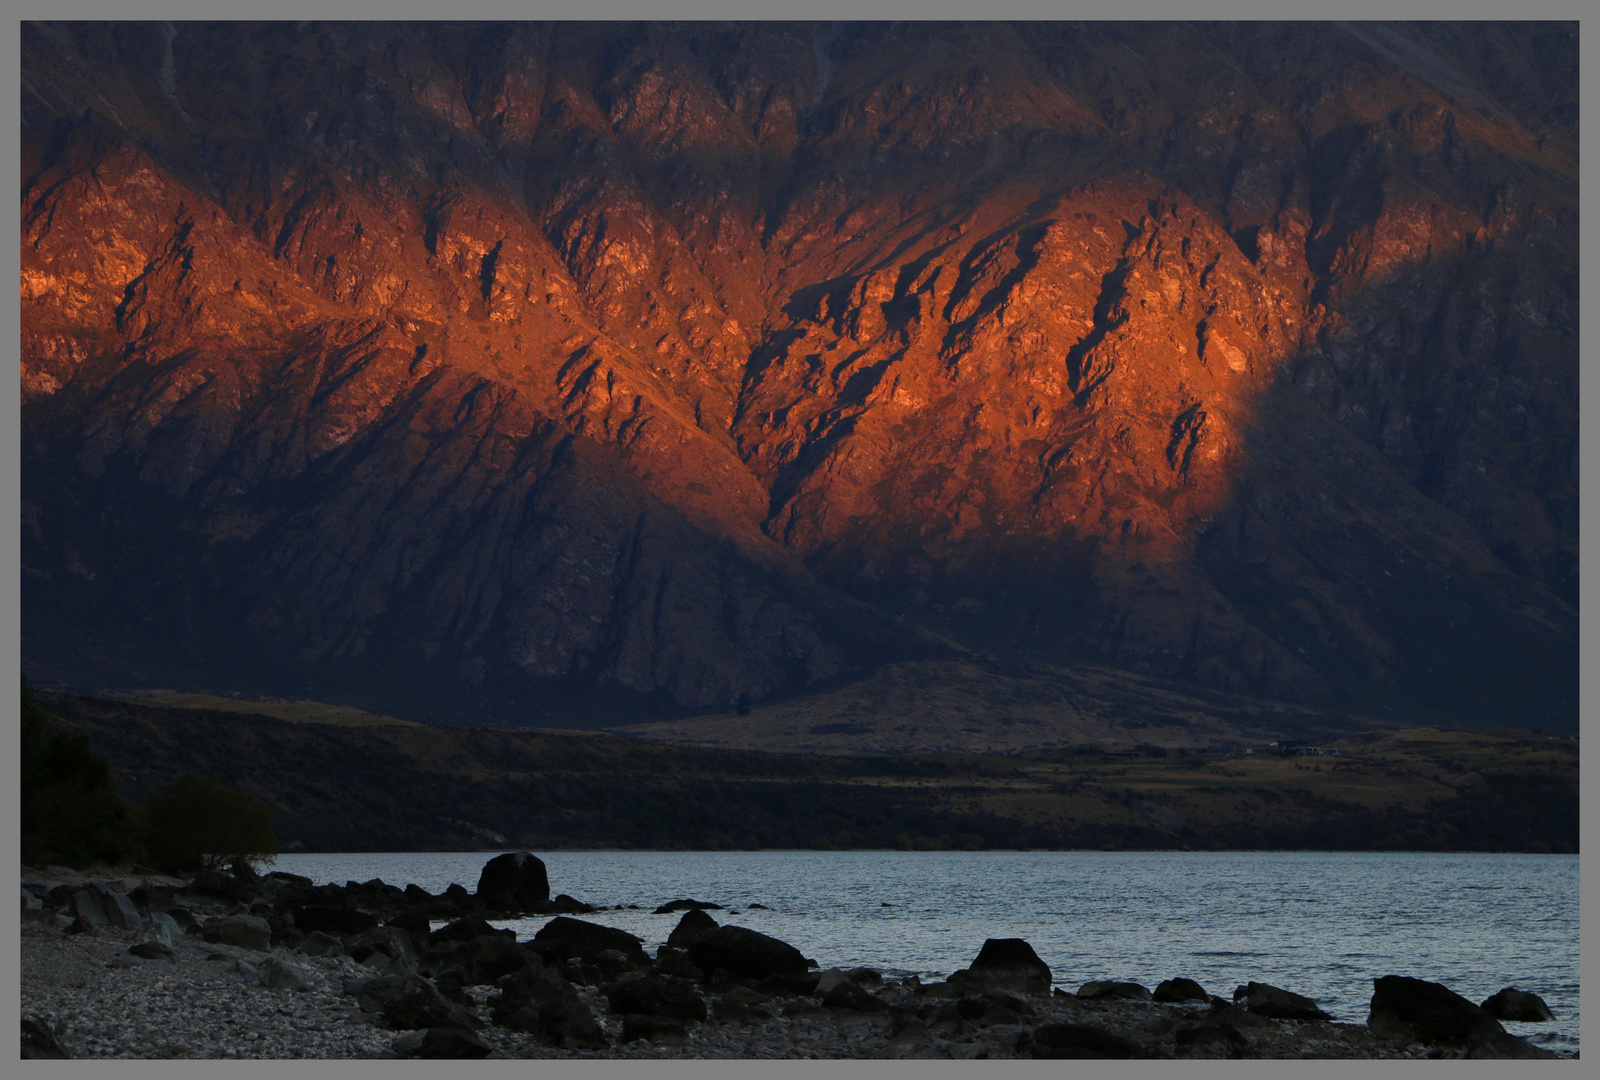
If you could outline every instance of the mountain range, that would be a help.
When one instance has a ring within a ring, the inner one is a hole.
[[[21,59],[22,658],[32,680],[47,684],[321,698],[433,723],[588,727],[755,711],[905,671],[1094,671],[1100,688],[1166,686],[1238,708],[1265,702],[1394,724],[1576,731],[1578,683],[1578,54],[1576,23],[69,23],[24,23]]]

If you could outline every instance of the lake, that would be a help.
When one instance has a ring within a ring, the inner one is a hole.
[[[641,910],[604,910],[582,918],[629,930],[654,952],[682,916],[652,914],[651,908],[688,897],[737,909],[711,915],[788,941],[824,967],[869,966],[891,975],[939,979],[968,964],[988,937],[1024,937],[1051,968],[1055,984],[1069,991],[1092,979],[1132,980],[1149,986],[1184,975],[1224,998],[1251,979],[1309,996],[1340,1021],[1364,1023],[1374,978],[1394,973],[1438,982],[1477,1003],[1507,985],[1541,995],[1557,1017],[1548,1024],[1505,1023],[1506,1029],[1560,1052],[1577,1051],[1579,1027],[1579,863],[1577,855],[1407,853],[987,851],[983,852],[817,851],[701,852],[594,851],[538,853],[548,868],[551,890],[607,909],[637,903]],[[436,895],[453,882],[474,890],[482,865],[496,853],[282,854],[272,868],[340,884],[377,878],[400,887],[412,882]],[[529,939],[549,917],[499,922]]]

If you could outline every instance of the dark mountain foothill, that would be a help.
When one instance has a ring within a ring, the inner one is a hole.
[[[173,689],[340,702],[416,721],[576,728],[721,715],[761,723],[763,709],[914,670],[952,680],[1053,665],[1098,701],[1139,701],[1153,678],[1245,706],[1453,728],[1576,730],[1578,673],[1577,23],[940,23],[27,23],[21,27],[21,654],[30,676],[55,687]],[[1082,716],[1055,705],[1033,744],[1072,744]],[[838,714],[804,725],[845,747],[866,720]]]
[[[604,734],[295,722],[242,712],[176,708],[39,692],[40,703],[111,762],[110,779],[122,797],[141,802],[187,770],[243,787],[269,808],[282,851],[412,850],[631,848],[649,849],[866,848],[915,850],[1054,848],[1224,849],[1577,851],[1579,823],[1577,742],[1509,730],[1487,736],[1428,729],[1356,734],[1326,744],[1340,756],[1308,757],[1272,753],[1150,756],[1101,754],[1095,747],[1002,756],[954,754],[840,756],[667,746]],[[477,898],[458,884],[434,902],[452,909]],[[552,911],[569,906],[552,901],[544,907],[510,904],[504,911]]]

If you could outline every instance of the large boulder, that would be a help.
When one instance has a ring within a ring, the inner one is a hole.
[[[296,951],[312,957],[327,955],[332,956],[342,955],[344,951],[342,940],[336,936],[328,934],[322,931],[313,931],[296,946]]]
[[[1483,1009],[1438,983],[1403,976],[1386,976],[1375,979],[1367,1026],[1378,1035],[1405,1038],[1425,1043],[1465,1047],[1489,1037],[1505,1033],[1501,1024]]]
[[[67,907],[68,914],[96,928],[110,926],[109,917],[99,896],[91,890],[85,889],[71,892]]]
[[[623,930],[559,915],[541,928],[534,936],[533,947],[543,956],[548,949],[547,960],[560,951],[593,964],[605,950],[615,950],[622,953],[630,963],[640,967],[649,967],[650,961],[642,946],[642,939]]]
[[[508,928],[496,928],[479,916],[467,916],[455,920],[429,934],[429,945],[436,945],[443,942],[456,941],[464,942],[487,936],[500,936],[515,940],[516,932]]]
[[[220,943],[258,951],[264,951],[270,948],[272,936],[270,925],[265,918],[249,915],[236,915],[222,919],[216,926],[217,939]]]
[[[382,1002],[380,1011],[391,1027],[398,1029],[414,1029],[440,1027],[476,1028],[481,1025],[468,1010],[444,997],[429,980],[413,975],[404,977],[398,991]]]
[[[395,974],[342,980],[342,994],[356,997],[360,1009],[365,1012],[379,1012],[385,1001],[399,993],[405,984],[406,976]]]
[[[707,1017],[706,1003],[693,985],[686,981],[662,976],[651,976],[615,984],[606,990],[606,996],[612,1011],[618,1014],[642,1014],[704,1021]]]
[[[136,906],[127,895],[109,888],[101,884],[90,884],[90,889],[96,896],[105,912],[108,923],[113,927],[124,929],[138,929],[143,921]]]
[[[550,899],[548,878],[544,862],[529,852],[520,851],[500,855],[490,860],[482,869],[476,892],[477,899],[487,907],[511,910],[542,911]]]
[[[1332,1020],[1331,1016],[1319,1008],[1314,1000],[1267,984],[1252,981],[1236,989],[1233,996],[1236,1003],[1252,1013],[1277,1019],[1314,1020]]]
[[[410,935],[402,928],[391,926],[381,926],[365,932],[351,940],[346,947],[347,954],[356,962],[365,962],[375,953],[382,953],[401,969],[412,971],[417,970],[417,955]]]
[[[718,923],[702,909],[689,909],[683,916],[668,937],[666,944],[671,947],[684,950],[695,940],[718,927]]]
[[[1506,987],[1482,1002],[1481,1008],[1495,1019],[1522,1022],[1543,1022],[1555,1019],[1547,1004],[1536,994],[1521,991],[1514,987]]]
[[[599,1049],[608,1045],[604,1033],[588,1006],[580,999],[572,985],[550,969],[541,966],[526,968],[496,981],[500,993],[491,1001],[491,1018],[496,1025],[531,1034],[547,1044],[570,1049]]]
[[[511,938],[497,935],[485,935],[466,941],[445,941],[431,947],[422,964],[423,972],[437,979],[450,979],[461,986],[488,985],[505,976],[541,962],[537,956]]]
[[[299,991],[310,990],[311,981],[305,970],[274,957],[268,957],[261,966],[259,975],[262,986],[272,989],[287,989]]]
[[[411,910],[403,912],[388,920],[384,925],[403,930],[411,940],[414,952],[420,953],[426,949],[431,941],[431,921],[425,911]]]
[[[357,908],[340,904],[318,903],[292,905],[290,912],[296,927],[303,932],[321,931],[338,936],[360,934],[380,924],[377,916]]]
[[[826,1008],[867,1013],[888,1011],[891,1006],[855,983],[846,979],[839,982],[820,994],[820,1003]]]
[[[984,990],[1036,996],[1049,995],[1051,986],[1051,970],[1024,939],[1017,938],[987,939],[969,968],[953,973],[948,981],[952,984],[973,985]]]
[[[807,960],[794,946],[758,932],[737,926],[721,926],[695,939],[686,950],[691,963],[709,976],[720,968],[736,978],[746,977],[760,979],[776,975],[804,975],[810,966]]]

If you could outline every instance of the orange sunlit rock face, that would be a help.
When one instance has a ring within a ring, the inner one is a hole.
[[[1335,27],[1317,24],[569,24],[488,25],[31,24],[24,31],[22,226],[25,656],[65,680],[317,688],[437,715],[576,720],[793,693],[882,662],[963,650],[1100,661],[1234,691],[1477,722],[1571,724],[1576,702],[1576,28],[1560,24]]]

